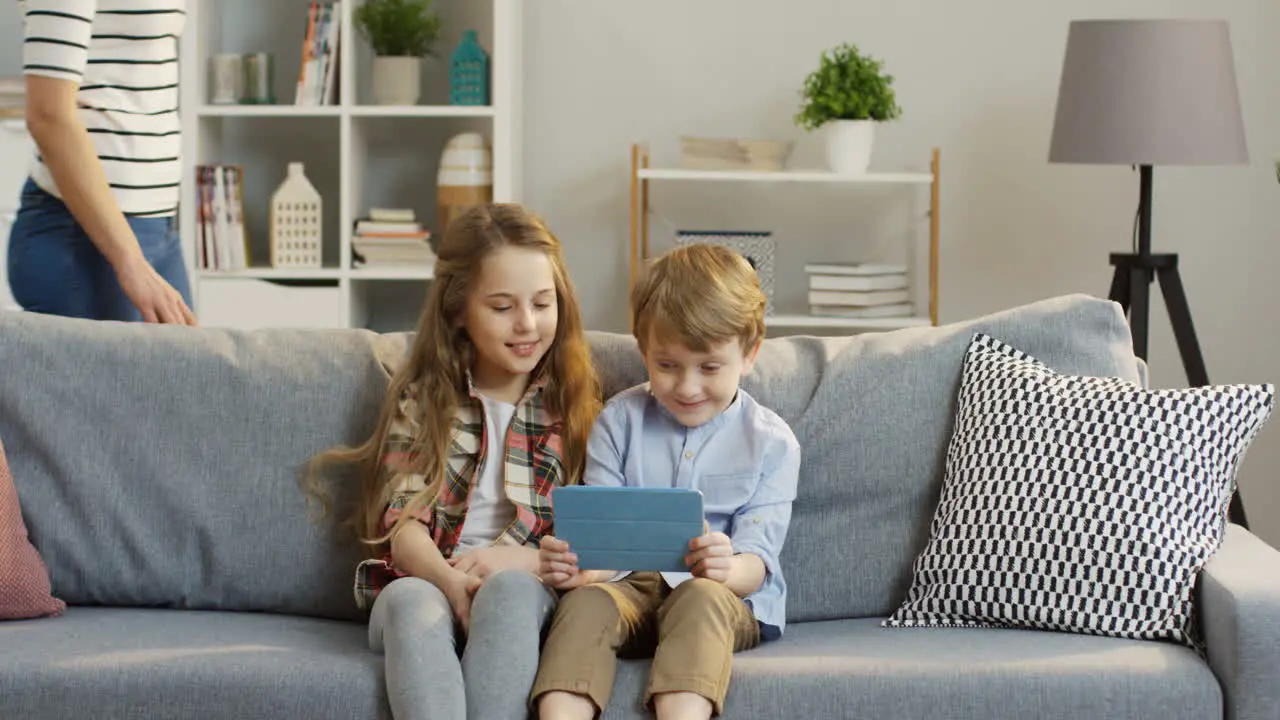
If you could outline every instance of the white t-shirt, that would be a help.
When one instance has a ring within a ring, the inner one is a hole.
[[[185,0],[24,0],[23,73],[63,79],[78,83],[79,116],[89,134],[117,203],[125,214],[140,217],[174,215],[178,205],[181,174],[180,148],[178,39],[185,25]],[[37,155],[31,166],[32,179],[44,190],[61,197],[46,166]]]
[[[508,528],[515,518],[515,507],[507,497],[504,478],[506,434],[516,409],[514,405],[481,395],[485,427],[487,456],[481,460],[481,466],[475,478],[469,495],[468,508],[462,531],[454,555],[479,547],[488,546]]]

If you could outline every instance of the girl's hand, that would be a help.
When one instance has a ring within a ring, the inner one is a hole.
[[[469,630],[470,612],[474,595],[482,583],[480,579],[462,572],[452,572],[442,589],[449,602],[455,616],[465,633]]]
[[[548,535],[541,538],[538,559],[537,574],[544,584],[558,590],[569,590],[585,584],[587,577],[578,567],[576,555],[570,552],[568,543]]]
[[[466,574],[482,581],[492,574],[504,569],[520,569],[536,575],[538,568],[538,551],[528,547],[511,545],[500,545],[477,548],[459,556],[455,555],[447,559],[450,565]]]
[[[730,538],[722,532],[704,534],[690,541],[690,551],[685,560],[694,576],[708,579],[723,583],[728,583],[732,566],[733,550]]]

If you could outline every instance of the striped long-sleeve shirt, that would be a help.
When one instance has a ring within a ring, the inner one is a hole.
[[[160,216],[175,214],[179,198],[181,136],[178,109],[178,39],[185,22],[185,0],[24,0],[24,73],[64,79],[78,84],[79,115],[88,131],[118,204],[127,215]],[[35,182],[48,192],[60,196],[48,169],[37,155],[30,171]]]

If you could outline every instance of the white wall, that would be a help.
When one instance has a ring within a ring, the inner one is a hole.
[[[0,121],[0,311],[16,307],[8,286],[6,264],[7,241],[11,216],[18,204],[23,170],[29,160],[25,134],[19,120]],[[0,2],[0,75],[15,75],[21,72],[21,16],[17,2]]]
[[[538,0],[526,12],[525,196],[563,238],[590,327],[624,330],[628,232],[628,147],[632,141],[649,141],[657,164],[676,163],[680,134],[799,137],[791,121],[800,84],[823,48],[850,40],[883,59],[895,77],[904,117],[880,134],[873,167],[922,166],[934,144],[942,149],[941,320],[956,320],[1061,293],[1087,292],[1105,296],[1111,279],[1107,253],[1127,251],[1137,196],[1137,174],[1126,167],[1049,165],[1047,153],[1068,21],[1088,17],[1216,17],[1230,21],[1252,164],[1225,168],[1161,168],[1156,171],[1153,241],[1157,251],[1177,252],[1211,379],[1215,382],[1280,382],[1280,326],[1274,318],[1280,295],[1274,272],[1280,261],[1280,192],[1271,163],[1280,156],[1280,42],[1280,5],[1264,0],[1075,0],[1067,4],[1019,0],[901,0],[877,3],[830,0],[652,0],[644,3]],[[840,232],[846,226],[889,232],[894,225],[864,219],[834,194],[811,200],[810,191],[656,185],[656,236],[675,226],[759,225],[767,220],[759,205],[768,205],[779,231],[779,254],[795,249],[781,271],[795,286],[802,261],[834,252],[838,240],[853,240],[853,254],[883,238]],[[1253,526],[1263,537],[1280,547],[1280,416],[1264,430],[1247,457],[1240,477]],[[1155,386],[1186,385],[1163,306],[1153,300],[1150,355]],[[815,217],[823,206],[833,217]]]
[[[1280,327],[1271,308],[1280,307],[1280,287],[1273,278],[1280,259],[1280,191],[1271,164],[1280,154],[1280,42],[1280,4],[1263,0],[1075,0],[1070,3],[1032,3],[1016,0],[898,0],[892,3],[854,3],[837,0],[651,0],[645,3],[586,0],[535,0],[525,10],[525,196],[564,240],[590,327],[624,331],[627,233],[628,149],[632,141],[649,141],[657,164],[674,162],[679,134],[800,137],[791,122],[800,84],[822,49],[847,40],[884,59],[896,79],[904,117],[881,133],[873,166],[922,168],[933,145],[943,149],[941,320],[956,320],[1045,297],[1079,291],[1105,295],[1110,279],[1109,252],[1128,250],[1138,179],[1128,168],[1050,165],[1046,157],[1067,26],[1071,19],[1089,17],[1212,17],[1230,20],[1252,164],[1225,168],[1159,168],[1156,173],[1154,243],[1157,251],[1177,252],[1211,379],[1214,383],[1280,381]],[[802,261],[839,252],[862,253],[909,227],[898,195],[853,198],[823,189],[702,188],[665,186],[654,188],[655,238],[677,226],[763,226],[778,230],[783,281],[794,285]],[[1252,447],[1240,475],[1254,530],[1280,547],[1280,418],[1275,418]],[[1152,306],[1151,362],[1154,386],[1186,384],[1158,292]],[[0,74],[20,72],[18,4],[0,2]],[[802,138],[796,153],[814,161],[816,142]],[[877,203],[891,204],[886,213],[869,213]]]
[[[16,2],[5,2],[0,4],[0,75],[15,75],[21,72],[22,37],[20,5]]]

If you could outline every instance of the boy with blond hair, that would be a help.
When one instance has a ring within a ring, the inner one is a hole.
[[[720,246],[697,244],[677,248],[654,261],[634,286],[631,297],[634,331],[650,381],[615,395],[600,414],[589,438],[585,485],[694,488],[703,492],[707,531],[689,542],[688,573],[589,571],[578,569],[576,556],[564,541],[548,536],[541,541],[539,572],[543,582],[565,592],[549,632],[530,699],[543,718],[593,718],[607,706],[613,686],[618,655],[654,657],[644,701],[661,718],[706,718],[720,714],[728,688],[733,654],[781,636],[785,621],[786,584],[778,560],[787,532],[799,473],[800,447],[788,424],[740,388],[741,378],[751,370],[764,336],[765,297],[752,267],[740,254]]]

